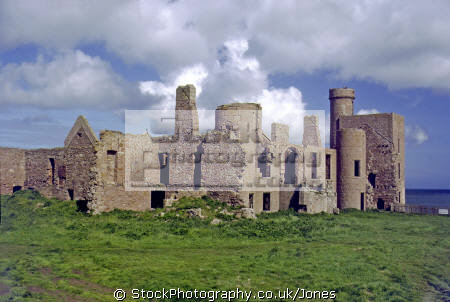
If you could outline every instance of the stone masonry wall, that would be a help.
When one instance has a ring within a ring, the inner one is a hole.
[[[366,133],[367,149],[366,147],[367,169],[367,190],[368,196],[367,202],[367,207],[376,208],[379,200],[384,201],[385,208],[391,203],[404,203],[404,167],[404,126],[403,117],[396,114],[382,114],[360,115],[341,118],[341,125],[345,128],[358,128],[363,129]],[[372,179],[368,179],[370,174],[376,175]]]
[[[25,170],[25,150],[21,149],[13,148],[0,148],[0,194],[12,194],[14,186],[19,186],[23,188],[25,184],[26,175]]]
[[[95,164],[95,151],[94,146],[88,137],[85,129],[80,128],[72,139],[66,146],[64,152],[64,162],[66,173],[65,187],[69,190],[73,190],[73,199],[78,200],[92,200],[91,183],[96,177],[92,170]]]
[[[125,178],[125,135],[117,131],[105,131],[100,132],[100,140],[95,147],[95,172],[96,176],[95,181],[91,182],[92,192],[93,195],[92,202],[88,205],[93,213],[98,213],[111,211],[115,209],[119,209],[141,211],[150,209],[151,202],[150,197],[150,192],[146,191],[126,191],[124,186]]]
[[[68,196],[64,180],[59,176],[63,176],[59,173],[64,165],[64,148],[56,148],[52,149],[43,149],[25,150],[25,162],[26,176],[25,187],[29,189],[33,189],[37,190],[46,197],[55,197],[61,199],[68,199]]]
[[[314,115],[310,115],[312,116],[305,116],[304,119],[304,131],[302,144],[305,146],[322,146],[319,127],[319,121],[318,116]]]

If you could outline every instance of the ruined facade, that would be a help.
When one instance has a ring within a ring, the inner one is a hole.
[[[69,133],[62,148],[26,150],[13,148],[0,148],[1,194],[10,194],[17,190],[33,188],[45,195],[63,200],[77,200],[80,208],[98,213],[115,209],[148,210],[169,205],[182,196],[189,195],[197,196],[208,195],[216,199],[253,208],[255,212],[274,211],[291,208],[309,213],[332,212],[334,208],[354,208],[363,210],[369,208],[388,208],[394,203],[405,203],[404,190],[404,118],[394,113],[387,114],[353,115],[354,90],[346,88],[330,89],[330,148],[323,148],[317,116],[305,116],[302,145],[290,143],[288,125],[277,123],[272,124],[270,139],[262,130],[261,105],[253,103],[235,103],[218,106],[215,112],[215,128],[205,133],[200,133],[194,85],[178,86],[176,93],[175,124],[174,135],[169,136],[151,137],[148,133],[139,135],[103,130],[98,139],[84,117],[80,116]]]

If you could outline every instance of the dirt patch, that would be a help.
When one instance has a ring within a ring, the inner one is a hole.
[[[87,290],[105,294],[112,294],[115,290],[95,283],[84,280],[76,279],[69,279],[69,281],[71,285],[76,287],[80,287]]]
[[[42,267],[40,271],[43,275],[47,276],[51,274],[52,272],[51,268],[45,267],[43,269]]]
[[[26,289],[30,292],[36,294],[45,294],[56,298],[60,301],[67,302],[80,302],[95,301],[93,300],[86,300],[86,298],[83,298],[75,296],[67,292],[60,290],[50,290],[35,286],[30,286]]]
[[[80,287],[84,289],[88,289],[90,291],[94,291],[100,293],[109,294],[113,293],[114,289],[92,282],[85,280],[88,278],[87,277],[82,271],[74,269],[72,273],[77,275],[80,276],[80,279],[74,278],[68,279],[71,285],[76,287]]]
[[[9,293],[10,289],[10,287],[5,284],[1,282],[0,283],[0,296],[4,295],[8,293]]]
[[[50,290],[35,286],[30,286],[26,288],[32,293],[39,294],[44,294],[52,296],[58,298],[58,300],[66,302],[94,301],[96,300],[91,300],[77,296],[62,290]],[[86,281],[77,279],[67,279],[70,284],[75,287],[81,288],[83,290],[88,290],[103,293],[112,293],[113,290],[102,286],[97,284]],[[40,269],[40,273],[45,276],[49,278],[56,284],[61,280],[65,279],[54,275],[52,269],[48,267],[44,267]],[[82,275],[82,271],[72,270],[73,274]]]
[[[48,292],[44,289],[36,286],[31,286],[27,287],[27,290],[32,293],[43,293]]]
[[[82,275],[82,271],[74,269],[73,271],[72,269],[72,273],[78,275]]]

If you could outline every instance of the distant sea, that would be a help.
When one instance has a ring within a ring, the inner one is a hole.
[[[417,205],[443,207],[450,207],[450,190],[438,189],[406,189],[406,204]]]

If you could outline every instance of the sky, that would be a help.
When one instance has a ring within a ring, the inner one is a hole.
[[[0,146],[27,148],[47,148],[63,145],[64,139],[77,117],[83,114],[97,134],[102,129],[124,130],[125,110],[174,110],[176,86],[190,83],[197,87],[197,108],[212,110],[221,104],[233,102],[259,102],[263,108],[264,127],[270,129],[270,122],[286,122],[300,118],[309,110],[324,110],[325,118],[329,113],[328,89],[347,86],[356,89],[355,114],[394,112],[405,116],[406,144],[406,188],[450,188],[450,137],[447,130],[450,110],[450,1],[387,1],[381,0],[363,1],[231,1],[29,1],[0,1]]]

